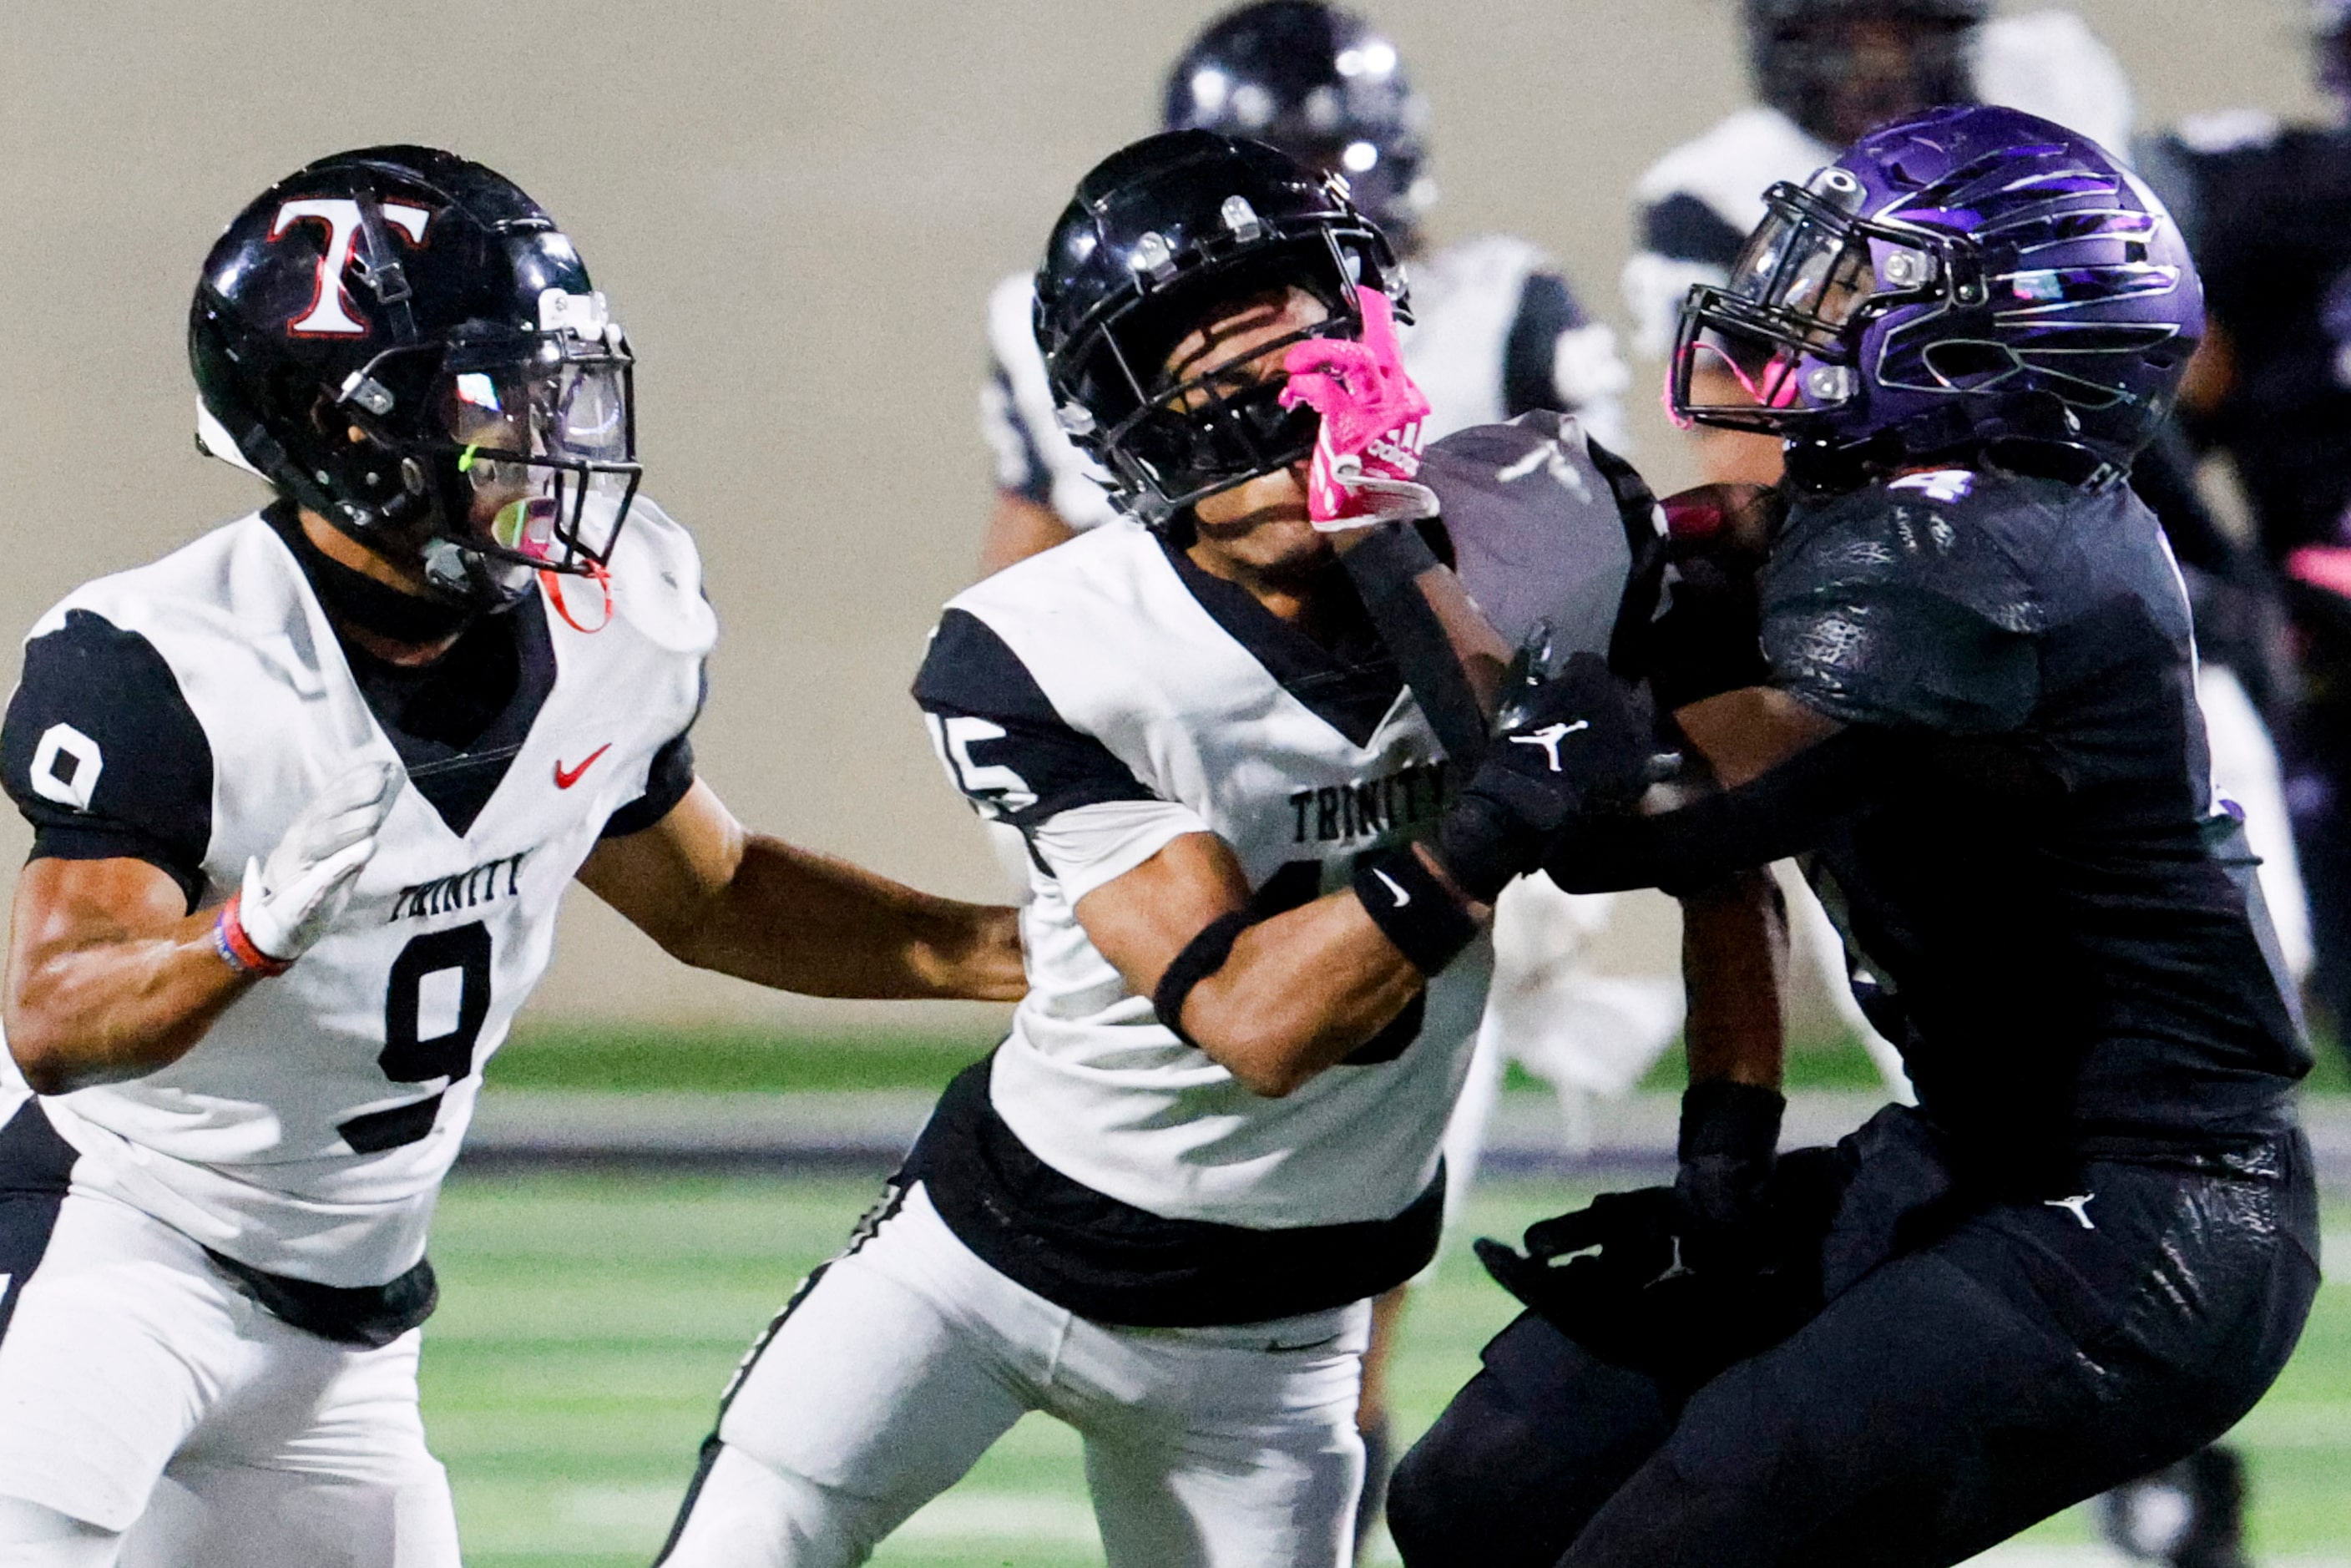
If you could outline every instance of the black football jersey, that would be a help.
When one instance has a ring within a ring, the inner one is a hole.
[[[2166,193],[2187,214],[2210,315],[2230,340],[2233,374],[2231,392],[2199,433],[2231,449],[2255,509],[2265,544],[2274,558],[2310,542],[2334,542],[2351,496],[2351,130],[2304,127],[2197,150],[2177,141],[2164,144],[2158,162],[2172,172]]]
[[[2083,488],[2035,478],[1953,469],[1795,503],[1762,583],[1762,644],[1775,685],[1848,726],[1874,760],[1853,808],[1834,814],[1804,859],[1807,873],[1847,936],[1865,1006],[1903,1053],[1923,1104],[1975,1146],[2076,1150],[2145,1138],[2163,1143],[2274,1125],[2288,1085],[2309,1065],[2236,818],[2213,802],[2186,595],[2155,517],[2126,487]]]

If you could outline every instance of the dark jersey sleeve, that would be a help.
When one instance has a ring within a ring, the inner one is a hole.
[[[1823,714],[1848,724],[1974,736],[2004,732],[2022,724],[2039,700],[2040,601],[1985,513],[2000,502],[1980,493],[1972,475],[1922,476],[1923,485],[1908,491],[1879,486],[1795,508],[1761,587],[1761,643],[1772,683]]]
[[[69,611],[64,626],[26,644],[22,679],[0,728],[0,763],[8,793],[36,831],[32,857],[78,860],[135,858],[155,865],[179,883],[193,910],[204,888],[203,862],[211,839],[214,767],[209,743],[166,662],[143,636],[116,627],[94,612]]]
[[[1575,299],[1565,279],[1554,271],[1540,270],[1529,274],[1522,287],[1518,309],[1504,344],[1503,400],[1506,419],[1537,410],[1568,410],[1569,404],[1553,380],[1558,340],[1562,334],[1589,325],[1589,319]]]
[[[651,829],[670,813],[692,788],[696,775],[689,731],[679,734],[661,748],[653,758],[645,789],[638,798],[612,812],[600,834],[603,839],[624,837]]]
[[[944,762],[961,790],[981,814],[1029,831],[1064,810],[1093,803],[1157,799],[1100,740],[1073,727],[1061,716],[1027,667],[992,628],[967,611],[949,610],[942,619],[914,684],[914,696],[924,710]]]
[[[1643,249],[1666,257],[1729,268],[1743,249],[1748,236],[1698,197],[1687,192],[1677,193],[1643,209],[1639,216]]]
[[[651,829],[670,813],[690,790],[697,777],[690,733],[707,700],[709,685],[707,661],[702,665],[695,713],[685,727],[657,751],[650,765],[646,786],[639,797],[611,812],[600,834],[603,839],[624,837]]]
[[[1053,478],[1002,363],[991,361],[989,381],[983,389],[981,402],[982,430],[995,458],[998,491],[1016,496],[1040,507],[1052,506]]]

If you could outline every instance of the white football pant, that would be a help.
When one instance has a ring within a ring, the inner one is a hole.
[[[865,1240],[817,1273],[755,1349],[723,1403],[716,1449],[690,1496],[665,1568],[831,1568],[863,1563],[880,1540],[959,1479],[1022,1415],[1041,1410],[1077,1428],[1109,1568],[1343,1568],[1364,1461],[1355,1423],[1368,1302],[1236,1328],[1138,1329],[1102,1325],[1060,1308],[983,1263],[946,1228],[918,1184]]]
[[[65,1198],[37,1269],[11,1287],[22,1291],[0,1343],[0,1568],[459,1568],[456,1530],[445,1473],[426,1449],[417,1399],[418,1332],[377,1351],[339,1344],[284,1324],[240,1291],[188,1238],[113,1200],[73,1192]]]

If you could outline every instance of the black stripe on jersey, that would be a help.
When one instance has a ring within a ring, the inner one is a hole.
[[[91,611],[72,610],[60,628],[26,643],[22,678],[0,731],[0,768],[7,792],[36,831],[32,857],[73,860],[131,858],[152,863],[178,882],[193,911],[204,889],[203,862],[211,838],[214,765],[210,744],[166,661],[142,634],[119,628]]]
[[[1554,272],[1536,271],[1528,275],[1521,290],[1518,309],[1503,348],[1502,398],[1505,419],[1542,409],[1566,411],[1570,406],[1553,378],[1560,336],[1589,324],[1563,278]]]
[[[989,1098],[993,1053],[953,1081],[907,1159],[903,1180],[920,1180],[945,1223],[978,1257],[1016,1282],[1069,1311],[1100,1322],[1134,1327],[1195,1327],[1255,1322],[1340,1306],[1376,1295],[1415,1275],[1436,1254],[1443,1217],[1444,1175],[1400,1214],[1384,1220],[1272,1230],[1161,1217],[1091,1189],[1044,1163],[1001,1121]]]
[[[1146,800],[1157,798],[1097,737],[1078,731],[1061,716],[1029,669],[992,627],[967,612],[950,609],[943,616],[912,689],[917,704],[940,722],[947,760],[960,789],[985,812],[1027,831],[1076,807],[1114,800]]]
[[[904,1176],[893,1176],[884,1186],[881,1198],[857,1221],[842,1250],[810,1271],[757,1337],[730,1376],[721,1395],[717,1422],[701,1445],[695,1468],[666,1541],[654,1560],[654,1568],[666,1562],[678,1544],[707,1479],[724,1446],[717,1429],[739,1390],[784,1325],[834,1265],[856,1253],[874,1238],[882,1225],[901,1211],[907,1188]]]
[[[987,432],[998,457],[998,487],[1001,492],[1017,496],[1038,506],[1051,507],[1054,480],[1005,369],[1000,363],[992,365],[989,395],[985,410],[991,428]],[[1016,455],[1020,466],[1019,481],[1013,484],[1004,483]]]
[[[1404,690],[1403,674],[1373,624],[1343,568],[1333,564],[1318,588],[1337,632],[1328,645],[1278,617],[1244,589],[1204,570],[1162,535],[1158,539],[1176,574],[1204,610],[1293,697],[1357,747],[1366,746]]]
[[[36,1099],[26,1099],[0,1132],[0,1339],[4,1339],[18,1300],[46,1253],[68,1192],[77,1153],[54,1129]]]
[[[1673,259],[1701,263],[1729,268],[1737,259],[1749,237],[1703,201],[1684,192],[1646,208],[1641,214],[1642,246],[1649,252]]]
[[[429,1259],[422,1259],[405,1272],[379,1286],[339,1287],[269,1273],[207,1248],[207,1257],[246,1293],[277,1319],[301,1331],[337,1343],[373,1349],[383,1348],[423,1323],[438,1306],[437,1277]]]

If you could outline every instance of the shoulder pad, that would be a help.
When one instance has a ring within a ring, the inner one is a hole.
[[[2050,618],[2038,578],[2063,520],[2034,482],[1952,470],[1916,476],[1821,501],[1798,502],[1762,578],[1762,641],[1774,682],[1819,709],[1846,722],[1978,734],[2003,731],[2023,722],[2039,697],[2038,641]]]
[[[699,655],[715,644],[717,631],[716,615],[706,599],[698,551],[689,532],[648,498],[639,495],[632,503],[609,566],[615,613],[656,646],[679,653]]]

